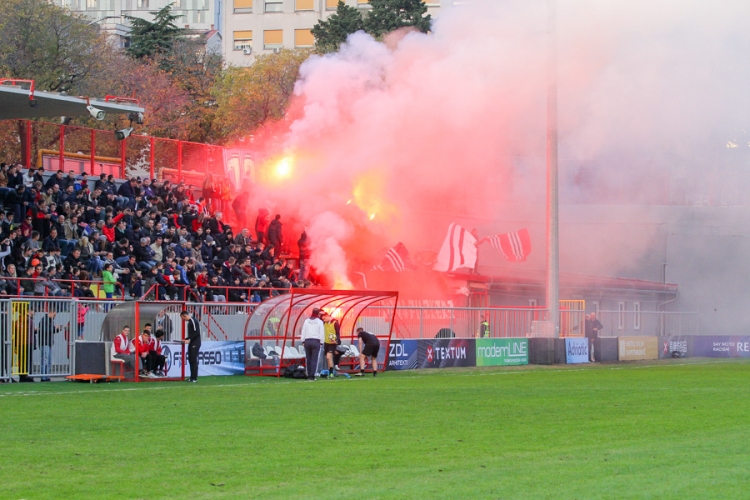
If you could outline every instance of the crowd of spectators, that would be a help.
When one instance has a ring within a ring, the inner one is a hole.
[[[0,191],[4,194],[3,209],[0,213],[0,295],[70,296],[81,297],[94,296],[93,290],[103,290],[107,297],[139,298],[145,295],[155,300],[181,300],[217,302],[257,302],[293,287],[310,287],[305,264],[309,254],[306,234],[300,238],[301,269],[296,269],[293,261],[282,257],[283,232],[280,214],[272,217],[264,208],[256,215],[254,236],[246,226],[237,231],[228,224],[221,212],[213,212],[207,200],[195,197],[192,189],[182,183],[135,177],[119,183],[112,175],[101,174],[94,180],[83,174],[58,172],[47,177],[41,168],[24,171],[20,166],[0,164]]]

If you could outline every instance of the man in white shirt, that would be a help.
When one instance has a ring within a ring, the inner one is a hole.
[[[311,317],[306,319],[302,326],[301,337],[305,350],[307,375],[309,381],[315,381],[315,376],[317,368],[321,345],[325,337],[325,329],[323,321],[319,317],[321,312],[319,308],[313,308]]]

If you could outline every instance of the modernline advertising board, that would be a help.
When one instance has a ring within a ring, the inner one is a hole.
[[[498,366],[525,365],[529,363],[529,358],[528,339],[522,338],[481,338],[476,340],[476,366]]]

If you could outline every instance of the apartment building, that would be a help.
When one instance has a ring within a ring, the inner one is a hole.
[[[268,53],[281,48],[305,48],[314,46],[314,39],[310,31],[318,21],[326,18],[335,12],[339,0],[226,0],[224,22],[222,30],[224,43],[224,55],[227,64],[240,66],[252,64],[255,55]],[[454,0],[425,0],[430,14],[435,17],[441,8],[458,3]],[[347,5],[363,9],[370,8],[367,0],[344,0]]]
[[[113,36],[117,44],[122,47],[126,47],[128,42],[129,24],[126,17],[141,18],[151,20],[154,13],[171,3],[173,12],[181,17],[175,22],[179,28],[187,28],[195,33],[204,32],[209,36],[215,38],[214,43],[220,38],[215,36],[222,24],[222,2],[232,2],[232,0],[51,0],[54,4],[68,8],[72,11],[82,14],[98,25],[109,34]]]

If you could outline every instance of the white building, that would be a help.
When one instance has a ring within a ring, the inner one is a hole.
[[[153,14],[169,4],[173,4],[172,10],[174,14],[181,16],[175,23],[179,28],[186,28],[199,32],[216,32],[215,27],[220,27],[222,19],[222,1],[227,1],[231,3],[232,0],[51,0],[54,4],[68,8],[74,12],[82,14],[110,34],[116,36],[118,45],[122,47],[127,46],[127,39],[129,31],[129,24],[126,17],[142,18],[149,21],[153,19]]]
[[[335,12],[339,0],[226,0],[223,29],[224,56],[228,65],[246,66],[252,63],[254,55],[268,53],[280,48],[305,48],[314,46],[314,39],[310,31],[319,20],[325,19]],[[453,0],[425,0],[428,6],[428,13],[435,17],[441,7],[446,7],[460,2]],[[347,5],[365,9],[369,9],[368,0],[344,0]]]

